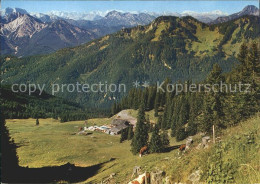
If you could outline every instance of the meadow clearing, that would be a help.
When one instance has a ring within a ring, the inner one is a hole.
[[[130,151],[130,145],[131,141],[126,141],[119,143],[120,135],[114,136],[95,131],[88,135],[78,135],[79,129],[80,127],[84,127],[86,121],[74,121],[63,123],[61,123],[57,120],[49,118],[47,119],[39,119],[39,126],[35,125],[37,119],[12,119],[6,120],[9,131],[11,136],[19,147],[17,148],[17,152],[19,159],[19,165],[25,167],[33,168],[41,167],[62,165],[69,162],[78,166],[85,167],[105,162],[112,159],[116,159],[105,164],[98,174],[89,180],[97,182],[102,180],[109,176],[112,173],[116,173],[115,181],[125,181],[128,177],[130,181],[131,173],[134,166],[139,166],[148,171],[156,167],[160,168],[163,162],[167,162],[170,157],[177,154],[177,150],[162,154],[153,154],[145,156],[141,158],[137,155],[133,155]],[[87,121],[87,126],[110,124],[113,117],[112,118],[92,119]],[[176,143],[174,138],[170,138],[171,146],[177,145],[181,143]],[[128,111],[132,116],[136,116],[138,114],[133,110]]]
[[[133,155],[130,151],[130,141],[126,141],[119,143],[120,136],[113,136],[99,132],[93,132],[89,135],[80,135],[76,134],[79,128],[84,126],[84,121],[76,121],[61,123],[57,120],[51,119],[39,119],[40,125],[35,126],[36,119],[8,119],[7,124],[11,136],[19,147],[17,150],[20,166],[37,167],[62,165],[69,162],[78,166],[88,166],[109,161],[103,165],[96,175],[83,182],[84,183],[99,183],[108,177],[113,173],[117,174],[113,178],[112,183],[126,183],[130,181],[134,166],[141,166],[143,171],[154,171],[158,169],[165,171],[168,176],[175,181],[187,181],[189,176],[194,170],[201,169],[206,172],[208,159],[216,148],[213,146],[208,149],[199,150],[195,149],[184,155],[178,156],[178,150],[174,150],[164,153],[158,153],[146,155],[141,158],[137,155]],[[245,150],[241,152],[241,146],[247,144],[247,136],[250,132],[254,132],[256,144],[259,140],[259,133],[260,115],[255,117],[227,130],[223,131],[221,138],[224,144],[229,147],[224,153],[222,160],[228,160],[235,163],[239,168],[239,172],[234,174],[237,182],[254,182],[259,181],[260,177],[259,173],[259,148],[253,144]],[[101,125],[110,123],[112,119],[107,118],[97,119],[88,120],[88,125]],[[200,142],[201,136],[197,135],[193,137],[194,141],[194,148]],[[176,142],[174,138],[170,138],[170,146],[178,145],[186,141]],[[248,168],[244,168],[245,164],[249,166],[253,169]],[[204,171],[202,179],[207,176]],[[244,173],[248,176],[244,178]]]

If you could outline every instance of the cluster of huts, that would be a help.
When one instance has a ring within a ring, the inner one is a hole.
[[[115,119],[113,120],[112,121],[110,125],[95,126],[85,127],[84,126],[84,131],[98,131],[103,132],[107,134],[113,135],[117,135],[121,133],[122,131],[130,126],[134,126],[127,121],[128,120],[119,119]]]

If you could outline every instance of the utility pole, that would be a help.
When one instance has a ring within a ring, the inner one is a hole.
[[[213,130],[213,142],[215,145],[215,128],[214,123],[212,128]]]

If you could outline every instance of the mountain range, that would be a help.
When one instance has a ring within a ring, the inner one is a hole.
[[[122,13],[114,11],[110,12],[103,18],[95,21],[66,19],[60,17],[44,15],[39,18],[34,17],[24,10],[16,8],[16,9],[7,8],[3,13],[5,15],[1,17],[1,27],[0,31],[1,39],[1,50],[2,54],[10,54],[18,56],[24,56],[42,54],[50,53],[62,48],[76,46],[107,34],[113,33],[125,27],[132,27],[138,25],[144,25],[149,23],[156,18],[147,14],[138,14]]]
[[[154,12],[142,11],[144,12],[139,11],[135,11],[127,12],[120,10],[107,10],[105,11],[100,11],[82,12],[74,12],[56,11],[52,11],[42,14],[44,13],[35,13],[31,12],[30,15],[35,16],[35,17],[40,19],[45,16],[54,17],[52,18],[59,17],[64,19],[83,20],[88,20],[92,21],[101,19],[105,17],[108,13],[115,11],[123,14],[125,13],[139,15],[137,14],[144,13],[155,17],[164,16],[178,16],[178,17],[190,15],[188,16],[198,16],[195,18],[204,17],[202,16],[207,17],[211,19],[211,21],[221,16],[225,16],[229,14],[223,12],[219,10],[217,10],[210,12],[200,12],[188,11],[188,10],[181,13],[173,12],[169,12],[165,11],[160,13]]]
[[[255,15],[259,14],[259,9],[254,6],[246,6],[241,12],[223,17],[226,14],[220,11],[198,13],[190,11],[185,11],[181,14],[168,12],[162,12],[161,14],[148,12],[144,13],[133,13],[117,11],[101,12],[91,12],[88,14],[84,13],[64,12],[53,11],[48,14],[36,13],[28,13],[26,10],[18,8],[7,8],[1,12],[1,27],[0,31],[1,41],[1,54],[10,54],[18,56],[25,56],[41,54],[47,54],[63,48],[77,46],[92,40],[118,31],[124,28],[128,28],[140,25],[146,25],[152,22],[153,20],[162,15],[168,15],[180,17],[191,16],[202,22],[213,24],[228,21],[246,15]]]
[[[118,14],[123,14],[127,15],[132,14],[132,15],[145,14],[152,16],[156,18],[160,16],[176,16],[178,17],[191,16],[195,18],[204,23],[214,23],[214,22],[217,18],[221,18],[228,17],[230,16],[234,18],[238,18],[239,16],[248,15],[255,15],[255,16],[259,15],[259,11],[257,7],[252,5],[248,5],[241,11],[240,12],[229,15],[226,13],[219,10],[215,10],[210,12],[197,12],[188,10],[181,12],[183,13],[171,12],[166,12],[168,11],[158,13],[156,12],[146,12],[148,11],[140,12],[125,12],[121,10],[113,10],[109,11],[109,10],[103,12],[101,11],[94,11],[86,13],[82,12],[72,12],[56,11],[52,11],[44,14],[40,13],[30,13],[30,15],[35,16],[35,17],[45,21],[57,20],[55,19],[59,18],[67,19],[80,20],[88,20],[93,21],[101,19],[105,17],[111,12],[118,12]],[[48,16],[50,20],[46,20],[46,16]],[[233,19],[228,19],[231,20]]]
[[[35,18],[27,14],[14,13],[16,14],[11,14],[11,16],[18,16],[12,21],[5,20],[9,23],[1,25],[1,34],[2,40],[1,44],[2,50],[2,54],[13,54],[18,56],[22,56],[42,54],[50,53],[62,48],[67,47],[76,46],[91,40],[95,38],[95,36],[92,32],[73,26],[65,21],[61,20],[46,24]]]
[[[250,5],[247,6],[241,11],[237,13],[232,14],[228,16],[223,16],[219,17],[215,20],[209,23],[213,24],[216,24],[226,22],[240,17],[246,15],[250,15],[259,16],[259,10],[256,6]]]
[[[249,43],[253,41],[259,41],[260,35],[259,24],[260,20],[259,16],[247,15],[224,23],[209,25],[201,22],[190,16],[181,18],[172,16],[165,16],[157,18],[149,24],[144,26],[140,25],[132,28],[124,28],[120,31],[94,40],[82,45],[71,48],[65,48],[48,55],[26,57],[20,58],[2,56],[1,66],[2,84],[27,83],[46,84],[48,88],[46,88],[47,92],[51,92],[51,84],[75,84],[76,82],[92,84],[100,82],[111,84],[111,83],[118,84],[122,83],[127,85],[130,90],[134,81],[156,83],[158,81],[162,81],[168,77],[174,82],[187,80],[200,81],[204,79],[212,68],[213,64],[218,63],[222,68],[224,72],[230,71],[233,65],[237,62],[236,58],[240,45],[244,42]],[[57,95],[88,106],[100,106],[107,105],[112,103],[111,99],[123,97],[125,93],[79,93],[59,92]]]

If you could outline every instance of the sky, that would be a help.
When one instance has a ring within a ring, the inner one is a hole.
[[[191,1],[190,0],[182,1],[178,0],[174,1],[42,1],[38,0],[24,1],[2,0],[1,9],[8,7],[15,8],[21,8],[26,10],[29,12],[46,13],[54,10],[58,11],[77,12],[105,11],[110,10],[121,10],[127,12],[134,12],[132,11],[142,12],[146,11],[151,12],[174,12],[181,13],[186,10],[198,12],[208,12],[216,10],[221,10],[221,11],[229,14],[237,12],[242,10],[245,6],[250,5],[254,5],[259,8],[259,0],[251,1],[229,1]]]

